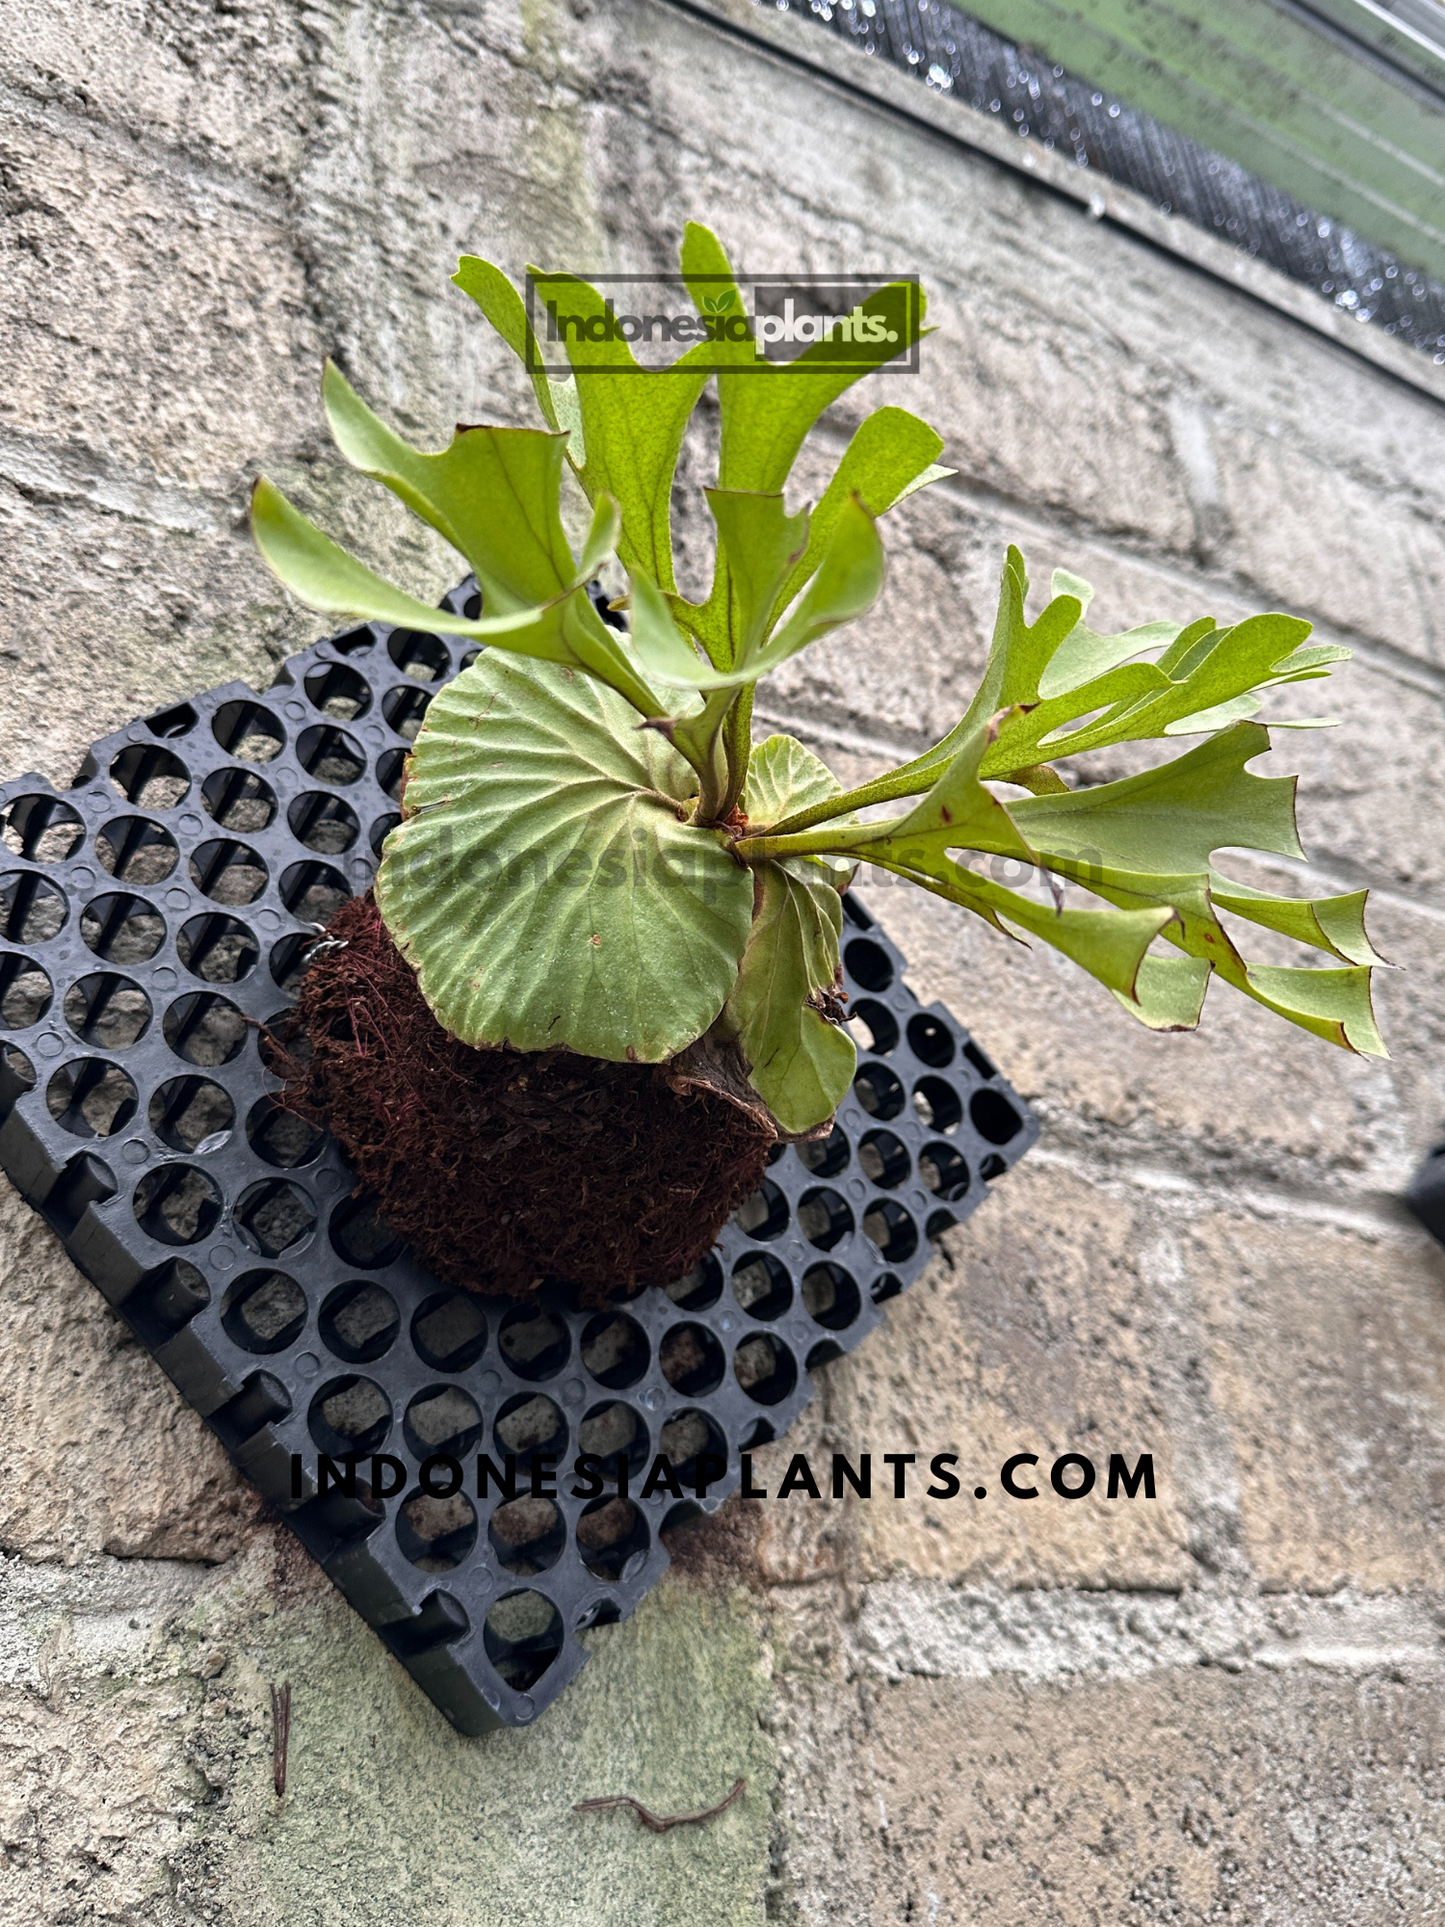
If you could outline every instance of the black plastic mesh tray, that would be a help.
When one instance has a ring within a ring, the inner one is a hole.
[[[358,1199],[337,1145],[275,1108],[259,1028],[286,1009],[320,926],[347,895],[367,888],[395,812],[403,761],[432,694],[471,658],[467,646],[377,624],[327,639],[288,663],[265,696],[233,683],[138,722],[95,744],[67,793],[32,775],[0,789],[0,1165],[340,1588],[451,1722],[466,1733],[532,1720],[586,1660],[579,1632],[630,1613],[669,1563],[660,1531],[700,1503],[638,1488],[655,1453],[667,1453],[686,1486],[705,1452],[728,1465],[700,1505],[711,1512],[739,1482],[739,1452],[783,1434],[811,1396],[810,1371],[856,1345],[927,1262],[930,1234],[967,1216],[1038,1135],[1030,1113],[945,1009],[921,1007],[902,981],[903,959],[855,897],[846,898],[844,960],[852,1012],[872,1036],[829,1141],[783,1151],[703,1265],[681,1283],[600,1315],[577,1310],[561,1286],[521,1305],[441,1287]],[[561,1455],[556,1498],[478,1496],[469,1461],[478,1452],[519,1461],[524,1495],[534,1453]],[[469,1462],[462,1494],[427,1498],[417,1481],[433,1453]],[[609,1484],[597,1500],[573,1498],[567,1465],[579,1450],[601,1455]],[[316,1492],[319,1453],[360,1458],[359,1493]],[[373,1451],[399,1460],[406,1478],[395,1497],[375,1498],[364,1481]],[[303,1458],[302,1499],[292,1497],[292,1454]],[[615,1493],[624,1461],[633,1496]]]

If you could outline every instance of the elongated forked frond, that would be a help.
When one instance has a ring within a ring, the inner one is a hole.
[[[1055,577],[1058,593],[1033,624],[1026,619],[1023,558],[1011,549],[1003,573],[998,621],[985,677],[964,719],[936,748],[890,775],[798,810],[737,846],[748,856],[825,855],[878,863],[1004,927],[1050,942],[1100,979],[1136,1017],[1153,1028],[1193,1028],[1211,974],[1300,1027],[1361,1054],[1385,1054],[1370,1004],[1370,970],[1381,962],[1364,931],[1364,893],[1302,901],[1231,881],[1214,866],[1215,853],[1234,848],[1299,859],[1293,778],[1256,776],[1246,766],[1270,748],[1268,729],[1250,718],[1267,690],[1323,674],[1348,651],[1306,646],[1309,625],[1289,616],[1263,614],[1222,631],[1208,618],[1189,625],[1153,624],[1115,636],[1097,635],[1082,622],[1092,591],[1075,577]],[[1063,757],[1123,742],[1194,734],[1198,745],[1153,769],[1104,785],[1071,789],[1054,766]],[[959,857],[1008,856],[1088,891],[1112,908],[1087,913],[1046,905],[992,882]],[[1220,918],[1222,911],[1326,953],[1330,968],[1251,963]],[[901,817],[844,826],[835,817],[913,794],[922,799]],[[987,785],[1014,782],[1032,793],[1009,799]],[[1152,949],[1156,937],[1184,954],[1173,959]]]
[[[252,529],[262,556],[284,584],[306,604],[328,613],[472,638],[507,651],[569,665],[608,684],[646,716],[659,714],[659,703],[614,633],[598,618],[585,587],[615,545],[618,521],[615,503],[600,503],[580,561],[574,563],[556,512],[558,447],[551,436],[536,435],[532,443],[501,444],[507,460],[497,457],[497,437],[532,435],[533,431],[461,431],[448,454],[461,446],[468,454],[455,465],[464,472],[482,469],[510,507],[515,549],[506,554],[493,529],[485,542],[463,547],[472,533],[462,512],[470,493],[463,489],[456,504],[439,471],[421,471],[421,479],[434,485],[424,499],[415,473],[397,493],[427,501],[427,519],[467,555],[480,579],[492,579],[493,592],[482,618],[469,618],[430,606],[400,590],[343,550],[263,478],[252,492]],[[445,458],[416,456],[416,464]]]

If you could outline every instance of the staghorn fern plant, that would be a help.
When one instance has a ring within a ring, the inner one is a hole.
[[[1258,778],[1247,767],[1271,742],[1255,715],[1267,690],[1324,676],[1348,650],[1308,644],[1309,623],[1263,613],[1221,630],[1209,617],[1100,635],[1088,627],[1089,585],[1057,571],[1051,599],[1031,623],[1023,556],[1008,549],[988,667],[966,714],[938,744],[900,769],[848,791],[794,738],[752,739],[753,692],[760,678],[820,637],[868,614],[885,582],[877,518],[942,475],[940,437],[911,413],[885,406],[862,421],[815,508],[788,513],[783,492],[805,435],[862,370],[834,366],[823,343],[787,366],[758,366],[751,341],[719,332],[664,369],[640,368],[624,340],[591,341],[566,382],[531,376],[546,428],[460,427],[444,452],[420,454],[385,426],[328,364],[323,399],[335,439],[348,462],[390,489],[465,556],[482,594],[479,617],[452,616],[407,596],[343,551],[261,480],[252,517],[261,554],[301,601],[326,612],[473,638],[488,647],[432,703],[410,759],[400,824],[387,839],[375,891],[383,919],[442,1029],[467,1045],[660,1064],[701,1045],[729,1052],[783,1136],[825,1129],[856,1068],[839,1001],[840,892],[859,863],[874,863],[976,913],[1000,932],[1053,944],[1151,1029],[1195,1028],[1211,974],[1287,1020],[1349,1050],[1384,1054],[1372,1013],[1363,892],[1301,901],[1228,880],[1212,862],[1227,847],[1298,857],[1293,778]],[[720,422],[714,579],[704,602],[686,601],[674,582],[670,502],[683,433],[715,368]],[[521,297],[495,266],[467,256],[453,278],[530,368],[540,360]],[[1199,739],[1176,758],[1119,781],[1073,787],[1056,766],[1113,744]],[[739,308],[726,255],[708,229],[688,225],[680,265],[700,314]],[[1247,962],[1220,912],[1323,951],[1325,968]],[[587,589],[614,554],[629,578],[627,631],[604,619]],[[569,467],[594,511],[580,556],[565,539],[559,497]],[[1004,886],[979,867],[986,858],[1016,859],[1050,884],[1048,898]],[[569,280],[578,312],[604,316],[601,294]],[[883,339],[871,350],[880,364],[912,343]],[[882,818],[862,811],[908,798],[908,809]],[[1107,907],[1077,908],[1068,883]]]

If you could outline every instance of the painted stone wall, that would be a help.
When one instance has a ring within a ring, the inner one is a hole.
[[[944,905],[874,892],[924,999],[946,999],[1041,1111],[1044,1139],[858,1355],[830,1369],[791,1449],[954,1450],[991,1497],[728,1507],[631,1623],[594,1634],[594,1662],[536,1730],[461,1741],[255,1502],[215,1444],[37,1223],[7,1192],[0,1215],[0,1920],[133,1927],[492,1927],[492,1923],[1126,1923],[1425,1921],[1445,1905],[1441,1632],[1445,1592],[1445,1261],[1396,1200],[1443,1110],[1445,416],[1437,402],[968,151],[776,64],[661,0],[0,1],[0,767],[67,780],[90,737],[201,685],[269,674],[319,626],[283,601],[250,552],[243,505],[261,467],[421,593],[438,594],[456,567],[337,469],[318,419],[318,362],[339,349],[364,394],[420,440],[461,419],[529,420],[521,377],[445,278],[458,251],[620,270],[667,260],[688,215],[712,222],[744,266],[920,270],[939,325],[910,404],[938,423],[959,476],[891,518],[892,582],[872,635],[822,646],[770,688],[766,708],[853,775],[920,746],[954,721],[980,663],[1003,544],[1092,577],[1109,622],[1287,606],[1359,656],[1329,695],[1346,728],[1287,739],[1274,765],[1301,770],[1314,880],[1374,888],[1392,1063],[1352,1061],[1219,992],[1197,1037],[1149,1037],[1058,959],[1007,946]],[[1154,1451],[1158,1500],[1007,1503],[995,1489],[1005,1455]],[[573,1799],[624,1789],[669,1812],[707,1805],[743,1774],[746,1798],[708,1828],[648,1835],[628,1815],[574,1816]],[[269,1683],[295,1690],[288,1799],[271,1794]]]

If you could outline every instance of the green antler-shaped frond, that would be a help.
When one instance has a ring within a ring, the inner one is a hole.
[[[327,414],[339,447],[352,465],[387,487],[463,555],[477,577],[487,615],[475,620],[430,607],[393,586],[340,548],[263,479],[253,492],[252,527],[261,554],[287,587],[310,606],[332,613],[475,638],[507,650],[567,665],[607,682],[645,715],[658,714],[658,700],[592,606],[585,589],[616,545],[620,520],[615,502],[600,500],[581,556],[574,559],[561,524],[559,498],[565,436],[544,431],[479,427],[458,429],[449,447],[437,454],[422,454],[385,426],[360,399],[334,366],[328,363],[322,388]]]
[[[899,408],[880,409],[858,427],[813,515],[786,513],[781,494],[802,443],[824,410],[864,374],[912,348],[924,331],[922,293],[911,283],[888,284],[859,302],[859,314],[878,325],[841,366],[829,341],[815,342],[790,363],[773,365],[760,357],[728,256],[710,230],[690,222],[681,249],[680,270],[700,317],[729,320],[664,368],[643,368],[614,327],[605,297],[579,277],[531,274],[581,324],[561,341],[572,369],[572,381],[559,384],[538,373],[544,358],[521,296],[491,264],[464,257],[455,278],[533,371],[534,388],[549,422],[569,432],[568,459],[593,504],[607,495],[621,507],[620,558],[633,580],[633,643],[652,680],[674,691],[708,692],[700,712],[687,701],[667,732],[700,774],[702,817],[725,818],[743,794],[749,751],[750,685],[791,654],[870,608],[882,584],[882,554],[868,520],[947,472],[936,464],[942,441],[930,427]],[[670,518],[671,492],[684,432],[703,389],[716,372],[721,433],[718,486],[706,493],[718,530],[710,594],[697,605],[676,594]]]
[[[529,273],[592,329],[584,344],[568,337],[560,344],[573,370],[570,382],[556,382],[539,373],[546,360],[520,295],[495,265],[464,256],[454,278],[532,372],[534,388],[550,426],[570,431],[569,460],[591,501],[610,494],[622,508],[621,560],[629,570],[640,570],[667,595],[674,591],[669,499],[686,425],[713,371],[717,372],[721,441],[718,488],[752,494],[780,493],[805,438],[825,409],[871,369],[909,351],[923,333],[921,293],[909,284],[889,284],[861,301],[862,312],[891,316],[901,303],[908,319],[895,338],[860,344],[845,365],[837,365],[826,342],[815,343],[790,363],[774,365],[760,359],[751,330],[713,330],[665,368],[643,368],[609,321],[606,299],[579,276]],[[852,489],[862,494],[875,515],[942,472],[932,466],[943,444],[934,432],[901,409],[882,409],[859,428],[838,472],[843,492],[826,494],[820,506],[825,538],[837,503]],[[744,305],[731,264],[715,235],[697,223],[687,224],[680,255],[681,275],[701,316],[744,317]],[[817,564],[805,554],[806,574]],[[789,599],[804,577],[789,586]]]
[[[880,409],[857,429],[814,513],[786,514],[781,491],[804,439],[823,411],[866,372],[913,348],[922,333],[923,296],[913,283],[888,284],[859,302],[860,338],[841,364],[833,342],[818,340],[790,363],[774,365],[760,355],[731,266],[715,235],[690,223],[681,250],[681,272],[705,334],[666,368],[641,367],[598,290],[577,276],[529,274],[570,310],[562,341],[573,371],[566,381],[550,377],[523,298],[494,264],[464,256],[454,278],[528,367],[546,430],[463,427],[439,454],[419,453],[377,418],[334,367],[327,366],[323,400],[338,447],[352,465],[387,487],[458,549],[476,573],[485,612],[477,621],[428,610],[349,557],[264,483],[254,496],[253,525],[263,556],[300,599],[337,614],[425,626],[573,667],[610,685],[666,732],[699,774],[699,820],[723,820],[742,796],[749,752],[750,684],[811,641],[868,610],[882,585],[883,561],[871,519],[939,476],[940,437],[901,408]],[[718,530],[713,586],[700,605],[677,595],[672,562],[671,493],[686,425],[712,375],[717,374],[722,437],[718,487],[707,492]],[[599,618],[582,589],[613,548],[632,576],[642,617],[630,651]],[[594,507],[593,531],[575,564],[561,527],[560,482],[568,464]]]
[[[1370,999],[1370,970],[1381,962],[1364,931],[1364,893],[1301,901],[1232,882],[1213,867],[1215,852],[1230,847],[1301,858],[1294,811],[1295,778],[1256,777],[1245,767],[1270,747],[1268,729],[1250,720],[1265,690],[1321,675],[1349,652],[1333,647],[1304,648],[1310,625],[1284,615],[1263,615],[1221,631],[1208,618],[1187,627],[1155,623],[1113,637],[1096,635],[1081,620],[1092,591],[1075,577],[1055,577],[1056,596],[1032,625],[1026,620],[1023,558],[1009,550],[990,664],[966,717],[936,748],[891,775],[795,812],[737,846],[743,854],[772,857],[825,854],[875,862],[985,917],[1049,942],[1089,970],[1141,1021],[1154,1028],[1194,1028],[1211,973],[1292,1023],[1362,1054],[1384,1054]],[[1101,786],[1069,789],[1051,760],[1123,741],[1203,734],[1200,745],[1152,770]],[[1010,857],[1080,886],[1113,908],[1086,912],[1036,902],[977,873],[952,852]],[[1219,917],[1222,911],[1319,949],[1341,967],[1305,968],[1249,963]],[[846,827],[831,822],[837,814],[920,793],[923,799],[902,817]],[[989,779],[1017,783],[1034,794],[1005,801],[986,786]],[[1157,937],[1184,954],[1173,958],[1150,950]]]

